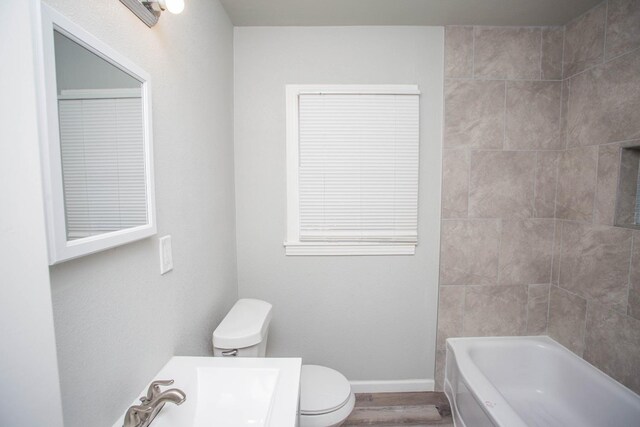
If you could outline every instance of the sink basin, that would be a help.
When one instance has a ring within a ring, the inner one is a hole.
[[[201,367],[198,370],[198,399],[195,420],[195,427],[205,427],[216,424],[234,426],[252,426],[261,427],[268,426],[271,406],[279,373],[279,369],[249,368],[231,368]]]
[[[187,394],[186,402],[179,406],[166,404],[149,427],[275,427],[296,427],[300,378],[301,359],[295,358],[173,357],[153,379],[175,379],[173,386],[182,390]],[[122,416],[112,427],[123,427]],[[146,387],[138,395],[146,395]],[[137,400],[131,404],[138,404]]]

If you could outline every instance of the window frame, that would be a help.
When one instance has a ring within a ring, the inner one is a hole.
[[[418,85],[399,85],[385,84],[383,85],[286,85],[286,173],[287,190],[286,195],[287,211],[285,249],[285,254],[290,256],[341,255],[414,255],[417,242],[300,242],[299,177],[299,96],[306,94],[372,94],[415,95],[420,96]]]

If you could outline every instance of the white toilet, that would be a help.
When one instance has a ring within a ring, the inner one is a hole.
[[[348,381],[342,374],[330,368],[316,365],[303,365],[301,372],[300,408],[299,421],[299,427],[331,427],[341,425],[353,410],[355,403],[355,398]],[[213,333],[213,340],[214,356],[265,357],[272,305],[266,302],[254,299],[240,299],[234,306]]]

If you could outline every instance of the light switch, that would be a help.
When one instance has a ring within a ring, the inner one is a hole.
[[[161,237],[159,240],[160,256],[160,271],[161,275],[165,274],[173,269],[172,253],[171,240],[171,235]]]

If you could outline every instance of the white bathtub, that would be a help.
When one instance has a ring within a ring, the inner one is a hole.
[[[456,427],[480,427],[489,426],[512,427],[538,426],[553,427],[640,427],[640,396],[628,389],[548,337],[487,337],[483,338],[452,338],[447,340],[447,349],[444,387],[451,404]]]

